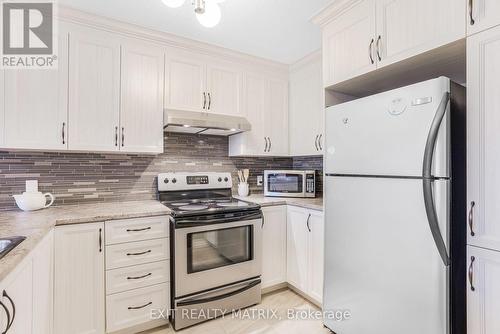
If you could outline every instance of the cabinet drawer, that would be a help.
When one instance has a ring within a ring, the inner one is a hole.
[[[164,260],[162,261],[112,270],[106,271],[106,291],[108,295],[121,292],[167,282],[170,280],[169,273],[169,260]]]
[[[163,238],[161,239],[157,239],[112,245],[106,247],[106,269],[113,269],[135,265],[143,264],[168,259],[169,257],[169,238]]]
[[[129,219],[108,221],[105,223],[106,243],[107,245],[137,241],[168,237],[169,231],[169,221],[167,216],[160,216],[154,217]]]
[[[107,332],[113,332],[138,325],[153,321],[158,321],[151,317],[162,314],[165,318],[163,322],[168,323],[169,293],[169,284],[165,283],[121,293],[110,295],[106,297],[106,326]]]

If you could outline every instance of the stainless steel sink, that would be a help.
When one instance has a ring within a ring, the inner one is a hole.
[[[4,238],[0,238],[0,259],[2,258],[13,249],[23,241],[27,238],[23,236],[16,236],[14,237]]]

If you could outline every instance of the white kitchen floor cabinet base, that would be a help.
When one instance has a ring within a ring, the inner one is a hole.
[[[263,265],[262,272],[262,288],[265,289],[277,286],[286,282],[286,235],[287,225],[286,206],[262,207],[264,218],[262,237],[262,261]]]

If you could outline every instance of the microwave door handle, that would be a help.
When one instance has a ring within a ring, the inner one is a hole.
[[[252,288],[262,283],[260,279],[255,281],[254,281],[243,287],[239,289],[220,295],[207,298],[198,299],[194,299],[178,302],[176,306],[180,307],[185,306],[201,304],[207,303],[223,299],[239,294]]]

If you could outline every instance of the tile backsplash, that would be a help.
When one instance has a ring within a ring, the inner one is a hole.
[[[9,210],[17,207],[11,195],[22,193],[25,189],[25,181],[29,179],[38,179],[40,191],[53,193],[56,198],[55,205],[76,204],[96,202],[152,199],[156,198],[156,177],[158,173],[180,171],[199,171],[232,172],[236,187],[237,169],[250,168],[249,184],[252,193],[261,193],[263,188],[256,185],[256,176],[262,174],[264,169],[280,169],[289,168],[322,170],[322,157],[272,158],[255,158],[251,157],[239,158],[228,157],[228,138],[224,137],[166,133],[164,153],[156,156],[143,155],[45,152],[0,152],[0,210]],[[321,173],[318,173],[318,192],[322,191]]]

